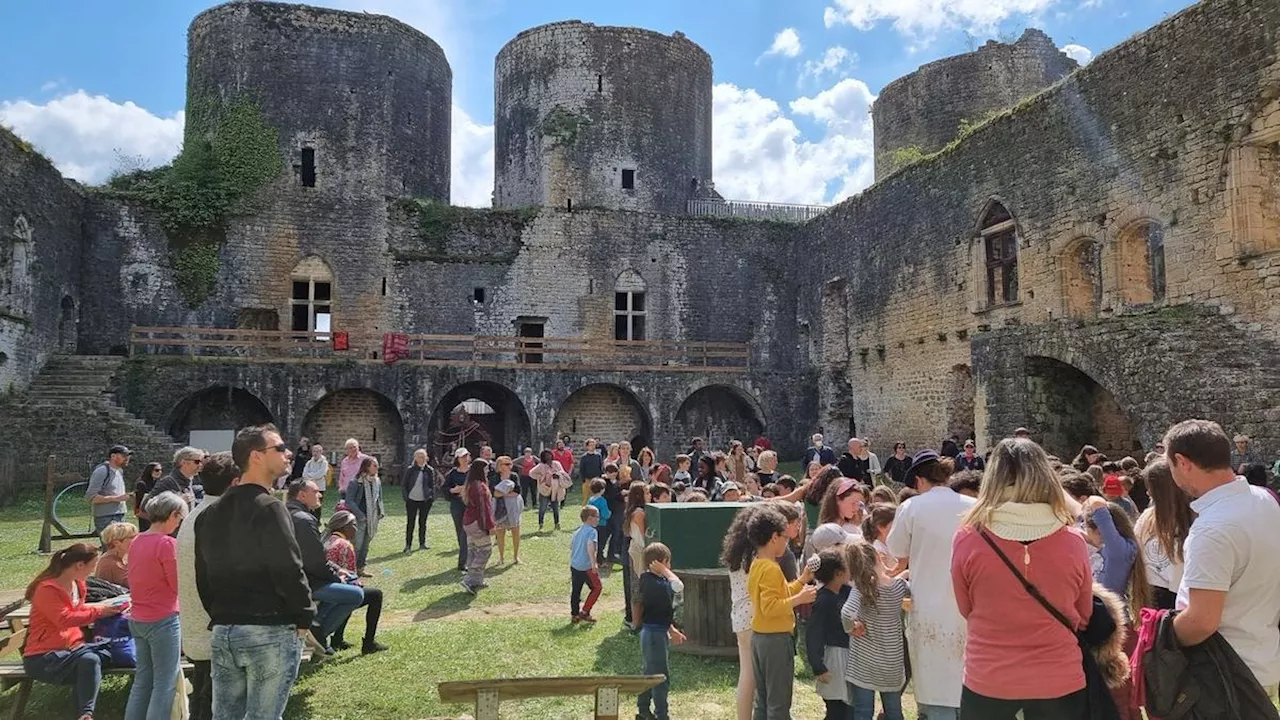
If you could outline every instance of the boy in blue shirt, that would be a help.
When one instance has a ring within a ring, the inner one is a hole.
[[[670,673],[668,657],[669,641],[680,645],[686,637],[672,625],[674,612],[674,595],[684,589],[683,582],[670,570],[671,552],[663,543],[654,542],[646,546],[643,552],[643,561],[647,570],[640,576],[633,602],[633,618],[640,627],[640,642],[644,675],[663,675],[667,678],[658,685],[640,694],[637,699],[638,711],[637,720],[668,720],[668,697],[670,685]]]
[[[570,540],[572,586],[570,602],[572,624],[581,622],[595,623],[596,619],[590,613],[602,590],[602,586],[598,571],[597,558],[597,528],[600,513],[595,506],[589,504],[582,507],[580,514],[582,524],[575,532]],[[590,591],[581,612],[578,611],[583,584],[590,586]]]
[[[592,479],[589,486],[591,494],[586,504],[596,508],[598,512],[596,554],[597,566],[604,563],[604,546],[611,513],[608,500],[603,496],[606,488],[606,481],[600,478]]]

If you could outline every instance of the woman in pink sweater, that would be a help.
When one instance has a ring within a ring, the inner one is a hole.
[[[129,624],[136,643],[137,669],[125,711],[125,720],[169,720],[180,673],[181,637],[179,616],[177,558],[177,541],[173,536],[187,513],[188,505],[181,495],[166,491],[149,498],[144,508],[151,522],[147,531],[137,536],[131,547],[128,574],[132,605]]]
[[[1075,634],[1026,591],[1014,570],[1025,578],[1077,630],[1085,628],[1092,611],[1092,575],[1085,540],[1074,527],[1074,515],[1043,449],[1028,439],[1003,439],[993,451],[976,505],[968,512],[953,541],[952,578],[958,608],[967,625],[961,717],[1013,718],[1020,709],[1027,718],[1080,718],[1088,710],[1081,652]],[[1014,569],[1008,568],[1000,553],[1013,563]]]

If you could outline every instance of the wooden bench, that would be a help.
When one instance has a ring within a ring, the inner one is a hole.
[[[617,720],[619,716],[619,698],[621,694],[635,695],[649,689],[664,681],[664,675],[644,676],[596,676],[502,679],[442,682],[437,685],[441,701],[452,703],[475,703],[475,720],[497,720],[499,716],[499,705],[502,701],[544,697],[594,695],[596,700],[595,715],[596,720]]]
[[[33,681],[26,673],[24,667],[20,664],[0,663],[0,691],[6,690],[14,685],[18,685],[18,691],[11,715],[11,720],[19,720],[23,718]],[[136,672],[135,668],[103,668],[102,672],[103,676],[114,675],[132,675]],[[184,659],[181,664],[181,668],[184,675],[195,667],[192,663]]]

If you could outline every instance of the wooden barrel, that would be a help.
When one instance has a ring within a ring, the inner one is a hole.
[[[688,638],[684,644],[671,646],[673,650],[706,656],[737,657],[737,641],[731,625],[731,594],[728,570],[723,568],[706,568],[704,569],[678,570],[677,574],[684,584],[683,603],[680,612],[683,631]]]

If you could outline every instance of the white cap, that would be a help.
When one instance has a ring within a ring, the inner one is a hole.
[[[453,453],[455,458],[459,458],[465,456],[469,456],[470,454],[469,450],[465,447],[459,447]]]
[[[824,523],[815,528],[810,539],[816,553],[833,546],[849,543],[859,538],[845,530],[837,523]]]

